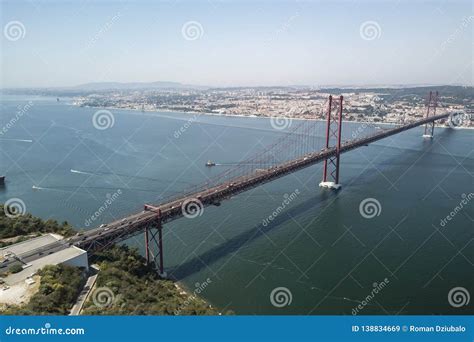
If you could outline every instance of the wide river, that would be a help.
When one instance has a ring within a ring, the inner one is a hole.
[[[198,285],[200,295],[219,308],[241,314],[452,314],[473,313],[473,304],[456,308],[450,304],[448,294],[454,287],[463,287],[474,297],[474,213],[472,196],[474,163],[473,146],[474,131],[436,128],[434,140],[422,139],[422,127],[409,131],[342,155],[341,178],[342,190],[336,193],[318,187],[322,173],[322,164],[316,165],[237,196],[217,207],[206,207],[201,216],[191,219],[183,218],[165,225],[165,265],[167,273],[180,281],[192,292]],[[6,175],[6,186],[0,189],[0,202],[19,197],[24,203],[28,212],[46,219],[66,220],[79,229],[88,229],[141,210],[144,203],[159,203],[161,199],[222,171],[226,166],[205,167],[206,160],[232,164],[256,152],[282,135],[284,131],[273,129],[269,119],[134,111],[112,109],[114,125],[101,131],[93,125],[94,108],[82,108],[71,105],[70,100],[29,96],[3,96],[1,100],[0,173]],[[107,207],[89,227],[86,222],[109,199]],[[139,235],[126,242],[143,250],[143,236]],[[344,131],[347,137],[358,130],[359,124],[344,124]],[[367,201],[374,204],[375,213],[359,209]],[[270,222],[264,220],[271,215],[276,218]]]

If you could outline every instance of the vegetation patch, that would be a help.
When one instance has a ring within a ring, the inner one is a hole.
[[[70,310],[75,302],[85,282],[85,272],[78,268],[65,265],[47,265],[37,273],[41,278],[38,292],[32,296],[28,304],[21,306],[8,305],[0,314],[7,315],[68,315]]]
[[[145,260],[135,249],[131,249],[125,246],[116,246],[97,255],[95,261],[100,265],[100,269],[94,290],[86,303],[82,314],[93,315],[99,314],[110,315],[216,315],[220,313],[202,299],[185,293],[177,287],[173,281],[160,279],[153,268],[145,265]]]
[[[14,217],[8,217],[5,213],[4,206],[0,204],[0,239],[7,239],[9,241],[0,241],[0,248],[16,242],[20,242],[32,237],[46,233],[55,233],[66,237],[74,235],[76,232],[68,222],[59,223],[55,220],[50,219],[48,220],[43,220],[28,213]],[[7,238],[19,237],[16,239],[8,239]]]
[[[22,271],[23,269],[23,267],[22,266],[18,264],[15,264],[9,267],[9,272],[14,273],[18,273]]]

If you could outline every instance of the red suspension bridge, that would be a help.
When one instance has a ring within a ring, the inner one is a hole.
[[[425,117],[418,121],[389,129],[376,129],[360,136],[364,131],[353,134],[349,140],[343,140],[342,130],[343,126],[343,97],[334,97],[330,96],[323,110],[326,116],[325,137],[323,147],[314,132],[318,122],[309,120],[300,123],[263,151],[240,162],[234,167],[223,172],[201,184],[196,186],[157,205],[145,205],[143,211],[72,237],[67,240],[67,245],[75,245],[92,253],[103,249],[115,243],[144,232],[147,262],[154,263],[161,275],[165,276],[163,254],[163,224],[184,216],[197,216],[204,207],[212,205],[218,206],[221,202],[241,193],[320,162],[324,162],[322,181],[319,186],[335,190],[340,189],[340,158],[343,153],[419,126],[425,125],[424,137],[433,138],[435,121],[449,118],[450,113],[436,114],[439,94],[430,92]]]

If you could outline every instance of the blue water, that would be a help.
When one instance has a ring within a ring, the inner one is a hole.
[[[453,287],[464,287],[474,296],[474,258],[473,201],[469,201],[444,227],[440,222],[463,200],[462,195],[474,192],[472,175],[474,168],[473,144],[474,130],[436,129],[433,141],[422,140],[422,127],[409,131],[342,155],[341,178],[342,190],[336,193],[318,188],[322,173],[321,165],[314,166],[237,196],[217,207],[205,208],[202,216],[192,219],[184,218],[165,225],[165,266],[168,273],[192,290],[208,279],[212,282],[199,294],[218,307],[240,314],[352,314],[359,304],[363,306],[359,314],[454,314],[473,313],[473,304],[456,308],[449,304],[448,293]],[[120,189],[121,194],[95,222],[99,225],[142,209],[144,203],[157,203],[161,200],[222,171],[224,167],[205,168],[204,163],[210,159],[219,163],[233,163],[253,154],[282,135],[281,131],[273,129],[268,119],[227,117],[201,115],[191,124],[192,113],[147,113],[113,109],[114,125],[106,130],[97,130],[91,120],[97,109],[72,106],[70,100],[39,97],[2,96],[0,126],[5,127],[22,107],[31,100],[31,108],[0,136],[0,172],[7,175],[7,185],[0,189],[0,202],[20,197],[29,212],[45,219],[66,220],[79,229],[91,229],[84,223],[112,195]],[[380,203],[381,211],[374,218],[363,218],[358,207],[365,198],[374,198]],[[284,286],[291,294],[291,304],[277,308],[270,301],[271,291]],[[280,206],[286,195],[297,190],[300,194],[267,226],[262,222]],[[346,123],[343,129],[347,139],[357,129],[358,125]],[[143,236],[137,236],[126,242],[143,250]],[[365,304],[360,303],[382,282],[386,285]],[[316,132],[322,142],[323,122]],[[176,132],[184,130],[178,138]]]

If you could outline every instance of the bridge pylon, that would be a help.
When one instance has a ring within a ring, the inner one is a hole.
[[[436,115],[436,110],[438,102],[438,91],[434,92],[430,91],[426,106],[427,110],[426,113],[425,118]],[[423,138],[427,138],[432,139],[434,134],[434,126],[435,124],[433,120],[432,122],[428,123],[425,124]]]
[[[156,213],[157,217],[154,223],[149,226],[145,227],[145,254],[147,265],[153,264],[155,268],[159,273],[159,277],[166,278],[167,274],[164,270],[163,251],[163,242],[161,213],[160,209],[154,207],[149,205],[145,205],[144,208],[145,211],[151,211]]]
[[[323,179],[319,186],[331,189],[338,190],[341,188],[339,181],[340,150],[341,146],[342,122],[343,104],[343,96],[336,98],[329,96],[327,112],[326,143],[325,145],[326,149],[335,148],[336,152],[334,156],[328,158],[324,161],[323,170]]]

